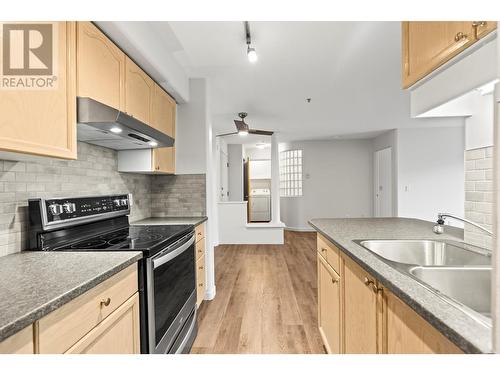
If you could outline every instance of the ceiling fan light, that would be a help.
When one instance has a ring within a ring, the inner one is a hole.
[[[247,131],[249,130],[239,130],[238,133],[239,136],[247,136],[249,132]]]
[[[249,62],[254,63],[258,60],[258,57],[256,52],[254,48],[253,48],[248,45],[247,51],[247,55]]]

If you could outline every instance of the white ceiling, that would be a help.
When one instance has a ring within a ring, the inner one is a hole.
[[[246,121],[252,128],[276,131],[280,134],[280,140],[298,140],[331,138],[335,136],[350,137],[371,137],[385,130],[404,127],[425,126],[426,119],[410,119],[409,92],[401,90],[400,22],[250,22],[252,41],[260,60],[255,64],[248,63],[247,57],[243,22],[168,22],[182,48],[172,52],[190,77],[209,77],[210,106],[215,133],[231,132],[235,129],[233,121],[242,110],[249,113]],[[442,124],[447,125],[450,121],[443,118]],[[306,98],[312,98],[311,103],[307,103]]]

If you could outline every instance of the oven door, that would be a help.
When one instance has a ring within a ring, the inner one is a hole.
[[[148,330],[149,353],[167,353],[195,308],[196,300],[195,246],[195,233],[190,233],[175,244],[147,260],[147,290]]]

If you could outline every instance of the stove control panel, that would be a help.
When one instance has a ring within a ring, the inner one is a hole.
[[[42,213],[45,217],[47,223],[63,222],[68,220],[75,221],[80,218],[85,219],[95,216],[103,217],[110,216],[126,215],[130,209],[129,195],[114,195],[112,196],[100,196],[90,197],[68,198],[59,198],[40,200],[43,206]]]

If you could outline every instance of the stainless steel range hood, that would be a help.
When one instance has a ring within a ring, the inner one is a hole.
[[[78,140],[118,150],[143,149],[162,147],[170,147],[174,145],[174,139],[131,116],[123,112],[87,97],[77,97],[77,104]]]

